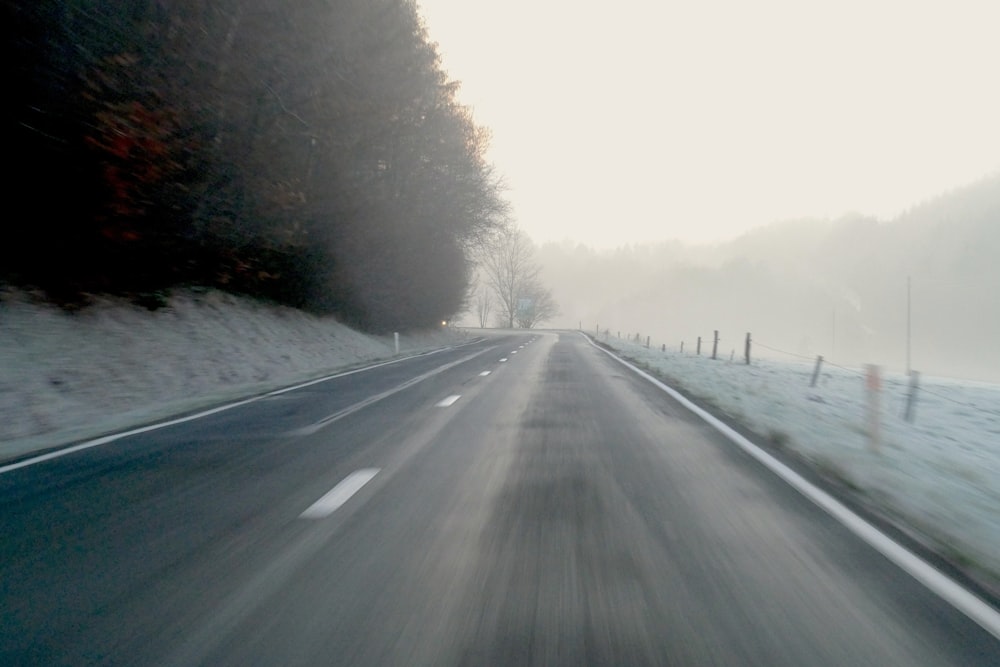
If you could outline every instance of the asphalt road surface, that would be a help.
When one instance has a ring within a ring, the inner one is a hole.
[[[195,420],[135,435],[0,474],[0,665],[796,665],[1000,665],[1000,641],[941,600],[679,405],[575,333],[538,333],[495,338],[327,380]]]

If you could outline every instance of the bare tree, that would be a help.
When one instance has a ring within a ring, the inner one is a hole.
[[[523,328],[531,328],[558,315],[558,307],[552,295],[551,291],[536,280],[534,280],[522,286],[515,319],[518,327]]]
[[[480,266],[487,286],[497,298],[497,317],[499,322],[508,328],[533,326],[556,313],[556,307],[550,292],[541,285],[539,278],[540,268],[534,258],[534,245],[524,233],[508,223],[497,230],[481,244],[479,251]]]
[[[483,277],[481,271],[474,269],[469,280],[465,298],[463,302],[464,312],[474,314],[478,320],[480,328],[486,328],[494,303],[493,290],[487,285],[483,283]]]
[[[476,313],[479,320],[480,328],[485,328],[489,320],[489,316],[493,305],[491,292],[489,288],[483,287],[478,292],[476,298]]]
[[[519,294],[522,284],[537,277],[538,268],[532,262],[533,250],[530,239],[520,230],[508,223],[486,238],[480,248],[481,266],[486,282],[498,299],[498,321],[508,328],[513,328],[516,315]]]

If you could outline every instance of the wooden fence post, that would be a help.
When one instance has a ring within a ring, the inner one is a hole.
[[[914,420],[914,409],[916,402],[919,386],[919,382],[920,372],[911,369],[910,376],[909,391],[904,415],[904,419],[911,424]]]
[[[697,339],[697,345],[696,354],[700,356],[701,350],[701,338],[700,335]]]
[[[816,361],[810,385],[810,387],[815,387],[817,383],[823,361],[823,356],[818,354]]]
[[[751,362],[751,334],[749,331],[746,335],[745,348],[745,361],[748,366]]]
[[[880,398],[881,390],[881,371],[878,365],[869,364],[866,368],[866,379],[868,414],[868,430],[871,449],[875,452],[879,451],[880,446],[881,412]]]

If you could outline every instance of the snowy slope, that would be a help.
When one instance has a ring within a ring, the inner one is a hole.
[[[255,394],[365,362],[394,356],[393,337],[371,337],[353,330],[331,318],[318,318],[292,309],[270,306],[218,292],[183,292],[172,298],[167,308],[151,312],[114,299],[105,299],[73,315],[35,302],[23,293],[4,293],[0,302],[0,461],[30,451],[85,438],[235,398]],[[452,329],[400,336],[402,355],[455,343],[463,334]]]
[[[970,571],[1000,582],[1000,385],[924,378],[918,395],[914,424],[903,419],[908,389],[908,379],[898,374],[884,376],[880,415],[882,427],[880,442],[874,447],[869,437],[865,378],[860,370],[825,366],[815,389],[810,387],[813,365],[754,359],[752,365],[652,348],[601,334],[600,340],[669,381],[673,386],[707,402],[734,421],[806,459],[827,476],[854,488],[859,499]]]

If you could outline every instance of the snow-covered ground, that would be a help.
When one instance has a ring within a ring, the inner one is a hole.
[[[34,302],[24,293],[6,292],[0,297],[0,461],[43,448],[91,437],[229,400],[261,393],[358,364],[395,356],[394,337],[374,337],[359,333],[330,318],[318,318],[292,309],[270,306],[218,292],[182,292],[171,299],[167,308],[152,312],[112,299],[104,299],[74,315]],[[460,331],[443,329],[419,334],[405,333],[400,336],[401,354],[409,354],[455,343],[465,335]]]
[[[814,364],[757,359],[750,366],[738,361],[721,360],[653,348],[603,335],[598,339],[668,380],[671,385],[714,406],[716,410],[764,437],[810,461],[817,470],[854,488],[861,502],[888,517],[960,565],[1000,582],[1000,385],[922,377],[912,424],[903,418],[909,387],[908,377],[890,374],[883,375],[880,418],[882,428],[879,444],[874,447],[869,436],[868,399],[864,371],[825,365],[815,388],[810,387]]]

